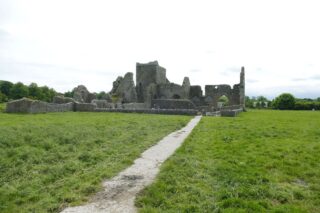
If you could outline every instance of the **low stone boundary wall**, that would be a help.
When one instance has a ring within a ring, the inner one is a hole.
[[[224,117],[236,117],[240,112],[244,112],[243,111],[242,107],[241,109],[227,110],[222,110],[221,112],[221,116]]]
[[[94,112],[113,112],[132,113],[136,113],[155,114],[160,114],[177,115],[197,115],[198,113],[198,111],[197,110],[187,109],[110,109],[98,108],[94,110],[96,111]]]
[[[74,109],[74,105],[73,103],[59,104],[49,103],[41,101],[29,99],[27,98],[17,100],[7,103],[6,110],[7,113],[37,113],[56,112],[60,112],[73,111]]]
[[[22,98],[24,99],[16,100],[12,101],[7,103],[6,108],[6,112],[9,113],[29,113],[30,111],[31,105],[33,101],[29,99],[25,98]]]
[[[220,109],[221,111],[226,110],[234,110],[243,109],[243,106],[239,105],[232,105],[230,106],[225,106]]]
[[[97,105],[97,108],[115,108],[115,107],[114,103],[110,103],[106,100],[99,100],[95,99],[91,101],[91,104],[93,104]]]
[[[96,104],[88,103],[75,103],[74,107],[74,111],[85,112],[93,112],[97,107],[97,105]]]
[[[190,100],[186,99],[154,99],[151,101],[151,105],[153,108],[166,109],[195,109],[196,107]]]
[[[219,111],[216,111],[212,112],[204,112],[206,113],[203,115],[208,116],[220,117],[221,116],[221,112]]]
[[[57,104],[47,103],[47,112],[63,112],[74,111],[74,103],[70,103],[72,102],[68,103],[62,104]]]
[[[125,109],[146,109],[147,107],[148,106],[144,103],[124,103],[126,104],[122,104],[122,108]]]
[[[11,113],[35,113],[58,112],[76,111],[83,112],[112,112],[135,113],[157,114],[180,115],[196,115],[201,111],[194,109],[152,109],[142,108],[146,105],[143,104],[135,103],[119,105],[120,106],[116,105],[117,108],[98,108],[97,104],[89,103],[83,103],[73,102],[61,104],[49,103],[41,101],[25,98],[13,101],[7,103],[6,112]],[[224,109],[220,111],[216,111],[212,112],[208,111],[207,112],[203,111],[202,114],[209,116],[217,116],[221,115],[223,117],[233,117],[237,116],[241,112],[243,112],[243,108],[236,109]],[[114,107],[111,105],[108,107]]]
[[[60,96],[55,96],[53,99],[53,103],[58,104],[63,104],[72,102],[76,102],[75,101],[73,98]]]

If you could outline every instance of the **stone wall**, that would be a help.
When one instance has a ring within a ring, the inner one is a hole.
[[[133,80],[133,73],[129,72],[123,77],[119,77],[113,83],[113,87],[110,93],[106,93],[104,98],[108,100],[94,100],[97,94],[89,92],[85,86],[81,85],[77,87],[73,90],[74,95],[74,99],[58,96],[54,98],[54,104],[49,104],[45,102],[24,99],[8,103],[8,112],[18,112],[33,113],[55,111],[95,111],[96,108],[103,109],[121,109],[128,110],[157,108],[155,109],[196,109],[202,112],[211,112],[220,109],[218,100],[222,96],[226,96],[229,101],[228,105],[240,105],[244,110],[245,98],[245,74],[244,67],[241,68],[240,77],[240,83],[233,86],[223,84],[221,85],[205,85],[205,96],[200,86],[192,86],[188,77],[184,78],[182,85],[171,83],[166,77],[166,69],[160,66],[157,61],[146,63],[147,64],[136,63],[136,87]],[[61,104],[74,103],[74,104],[63,105]]]
[[[9,102],[6,107],[6,112],[11,113],[37,113],[56,112],[60,112],[73,111],[74,109],[74,104],[72,103],[61,104],[49,103],[41,101],[29,99],[28,98],[25,98],[21,99]]]
[[[202,92],[201,86],[197,85],[192,85],[194,86],[190,86],[189,94],[189,98],[195,105],[199,107],[200,106],[201,106],[205,105],[203,94],[203,90]]]
[[[94,110],[98,107],[97,106],[96,104],[88,103],[75,103],[75,108],[74,106],[75,111],[84,112],[91,112],[96,111]]]
[[[127,73],[126,73],[124,77],[118,77],[116,81],[113,84],[113,88],[111,92],[110,91],[111,94],[116,96],[119,98],[119,102],[124,103],[138,102],[137,101],[137,95],[135,85],[133,79],[133,73],[129,72]]]
[[[146,104],[144,103],[129,103],[125,104],[122,104],[122,108],[125,109],[146,109],[148,108]]]
[[[229,105],[241,105],[244,109],[245,105],[245,74],[244,67],[241,68],[240,77],[240,83],[238,84],[233,85],[232,89],[230,85],[221,84],[223,85],[206,85],[205,88],[205,100],[206,104],[211,105],[215,107],[217,107],[218,101],[220,97],[224,95],[225,96],[229,99]]]
[[[53,103],[60,104],[66,103],[75,102],[75,100],[73,98],[61,96],[55,96],[53,99]]]
[[[241,112],[243,112],[243,109],[234,109],[232,110],[221,110],[221,112],[220,112],[222,117],[235,117]]]
[[[145,64],[137,63],[136,66],[136,90],[137,94],[138,102],[145,102],[147,98],[147,91],[148,87],[152,84],[166,84],[167,82],[166,73],[166,69],[160,66],[159,65],[157,61],[153,62],[150,62]]]
[[[90,93],[84,85],[79,85],[79,86],[73,89],[74,94],[73,97],[74,100],[81,103],[92,103],[90,102],[94,99],[96,99],[96,95],[92,93]]]
[[[136,113],[155,114],[159,114],[176,115],[189,115],[193,116],[198,114],[198,112],[197,110],[189,109],[95,109],[96,112],[112,112],[131,113]]]
[[[186,99],[153,99],[151,104],[152,108],[159,109],[193,109],[197,108],[195,106],[190,100]]]
[[[241,105],[232,105],[228,106],[224,106],[223,108],[220,109],[223,110],[234,110],[239,109],[244,110],[243,106]]]
[[[216,109],[218,106],[218,101],[221,96],[225,96],[227,97],[229,101],[228,105],[240,105],[241,103],[241,98],[242,98],[240,94],[240,84],[235,84],[232,89],[230,85],[206,85],[205,88],[205,101],[207,105],[210,105],[215,107]]]
[[[114,108],[114,104],[109,102],[106,100],[101,100],[93,99],[91,103],[96,105],[98,109],[99,108]]]
[[[201,87],[202,86],[196,85],[192,86],[190,86],[190,90],[189,97],[191,100],[193,97],[197,97],[199,98],[203,96],[203,93]]]
[[[167,84],[161,84],[157,85],[157,92],[156,97],[160,99],[186,99],[188,95],[185,91],[185,88],[177,84],[171,83]]]
[[[7,103],[6,108],[6,112],[9,113],[29,113],[33,100],[25,98],[23,98],[21,99],[12,101]]]
[[[241,104],[240,89],[240,84],[235,84],[233,87],[232,101],[228,104],[231,105],[239,105]]]
[[[34,100],[36,101],[32,101],[29,111],[29,113],[46,113],[48,109],[48,105],[49,103],[41,101],[40,101]]]
[[[185,77],[182,85],[171,83],[166,79],[166,71],[164,68],[160,67],[157,61],[144,64],[137,63],[136,70],[136,80],[137,84],[136,87],[138,102],[145,103],[149,104],[147,105],[153,108],[153,104],[150,102],[154,99],[188,99],[192,101],[195,105],[199,107],[206,106],[213,108],[218,108],[218,101],[221,96],[227,96],[230,105],[244,105],[245,95],[245,76],[244,67],[241,68],[240,79],[240,83],[236,84],[232,87],[229,85],[224,84],[218,85],[205,85],[205,94],[204,96],[201,87],[196,85],[192,86],[188,77]]]
[[[233,105],[233,91],[230,85],[228,85],[222,84],[224,85],[206,85],[205,88],[205,100],[208,105],[211,105],[215,107],[218,107],[218,101],[221,96],[226,96],[230,102],[228,103]]]
[[[112,94],[114,94],[118,88],[121,82],[123,81],[123,77],[122,76],[118,76],[116,80],[113,82],[113,86],[111,91],[109,92]]]
[[[85,112],[121,112],[140,113],[163,114],[195,115],[199,113],[199,109],[196,110],[192,102],[188,100],[152,100],[155,105],[157,104],[156,108],[151,109],[147,109],[145,104],[143,103],[118,104],[109,108],[97,108],[97,104],[81,103],[75,103],[57,104],[23,98],[23,99],[12,101],[7,104],[6,108],[6,112],[11,113],[35,113],[58,112],[76,111]],[[233,117],[238,115],[244,109],[239,106],[230,106],[225,108],[221,110],[221,116],[226,116]]]
[[[60,104],[56,104],[48,103],[47,106],[47,112],[69,112],[74,111],[74,103],[70,102],[71,103]]]

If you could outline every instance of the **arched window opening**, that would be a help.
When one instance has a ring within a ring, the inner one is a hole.
[[[229,98],[227,96],[223,95],[218,99],[218,108],[221,108],[229,105]]]

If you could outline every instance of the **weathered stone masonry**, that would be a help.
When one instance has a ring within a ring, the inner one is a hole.
[[[169,114],[195,114],[196,111],[206,114],[219,114],[227,116],[234,116],[244,109],[245,103],[245,72],[244,67],[241,68],[240,77],[240,83],[232,86],[224,84],[218,85],[205,85],[204,95],[200,85],[191,85],[189,77],[184,77],[182,85],[176,84],[169,81],[166,76],[166,69],[160,66],[157,61],[146,63],[136,63],[136,86],[133,79],[133,73],[129,72],[124,75],[124,77],[120,76],[113,82],[113,87],[111,91],[105,95],[104,100],[96,100],[96,94],[89,92],[85,86],[81,85],[77,87],[73,90],[73,99],[59,96],[54,98],[54,103],[49,103],[27,99],[13,101],[7,104],[7,112],[17,112],[32,113],[51,112],[74,111],[96,111],[103,112],[107,111],[126,112],[137,112]],[[221,96],[225,96],[229,99],[228,107],[220,109],[219,100]],[[221,113],[209,113],[218,111],[221,110]]]
[[[221,96],[226,96],[229,100],[229,105],[238,105],[244,109],[245,91],[244,67],[242,67],[240,75],[240,83],[233,86],[223,84],[221,85],[205,85],[205,94],[204,96],[200,86],[195,85],[191,85],[188,77],[185,77],[182,85],[171,83],[166,77],[166,69],[160,66],[157,61],[144,64],[137,63],[137,67],[136,80],[137,84],[136,88],[138,97],[138,102],[143,102],[149,105],[151,108],[155,107],[152,103],[157,102],[154,100],[163,100],[162,102],[166,101],[171,106],[170,102],[175,102],[174,100],[183,99],[191,101],[194,105],[199,107],[202,106],[210,107],[214,109],[218,108],[218,101]],[[185,109],[189,109],[189,105],[186,101]],[[178,102],[181,109],[181,102]]]

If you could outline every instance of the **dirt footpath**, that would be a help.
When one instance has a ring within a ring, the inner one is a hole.
[[[113,212],[111,213],[122,212],[130,213],[137,212],[134,203],[136,194],[148,185],[152,183],[159,171],[160,165],[169,157],[174,153],[177,148],[181,146],[182,143],[201,119],[201,116],[196,116],[183,128],[170,134],[164,138],[155,145],[142,153],[141,157],[135,160],[133,165],[126,169],[110,180],[104,181],[103,186],[104,190],[93,196],[90,202],[82,206],[72,207],[66,209],[61,212],[65,213],[100,213]]]

